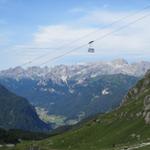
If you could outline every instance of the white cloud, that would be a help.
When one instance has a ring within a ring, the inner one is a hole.
[[[64,25],[57,25],[39,26],[37,32],[33,34],[33,41],[26,47],[48,47],[57,48],[62,47],[56,51],[55,49],[51,50],[47,50],[46,53],[49,52],[50,55],[48,55],[40,60],[38,63],[60,55],[67,51],[69,51],[75,48],[87,43],[92,40],[94,40],[123,26],[129,23],[146,14],[146,12],[132,16],[131,18],[127,18],[117,23],[116,25],[108,26],[114,21],[129,15],[133,13],[129,12],[125,12],[103,11],[93,11],[88,13],[77,21],[82,24],[82,27],[78,26],[77,27],[75,22]],[[143,59],[145,55],[146,59],[150,53],[150,45],[149,41],[150,37],[150,30],[149,26],[150,22],[150,18],[145,18],[147,19],[142,20],[131,26],[117,33],[111,34],[104,39],[95,41],[94,46],[96,50],[96,55],[105,56],[110,55],[114,56],[115,55],[119,57],[126,56],[133,56],[138,58],[141,54]],[[79,50],[69,55],[73,58],[76,54],[79,58],[80,57],[88,55],[87,52],[87,46],[84,48]],[[35,53],[34,52],[29,54],[33,58],[39,56],[41,52]],[[101,26],[105,24],[108,28],[100,28],[97,26],[90,25],[92,24],[99,25]],[[94,33],[87,36],[85,36],[90,33]],[[43,54],[46,52],[44,50],[42,53]],[[82,40],[81,37],[85,37]]]
[[[121,27],[137,19],[143,15],[140,15],[142,14],[131,17],[130,19],[122,21],[118,24],[114,26],[109,26],[106,28],[102,28],[98,29],[97,27],[87,27],[83,28],[77,27],[77,28],[67,25],[45,26],[39,28],[38,32],[34,34],[34,43],[38,45],[48,45],[52,47],[57,47],[60,45],[62,45],[81,38],[81,37],[84,37],[83,39],[82,41],[80,40],[76,42],[75,46],[79,46],[81,44],[88,43],[88,41],[96,39]],[[106,39],[96,41],[95,43],[98,49],[102,49],[113,50],[111,49],[119,50],[123,49],[130,50],[139,50],[144,49],[149,47],[148,40],[150,37],[150,30],[148,27],[150,23],[150,19],[148,18],[143,20],[142,20],[131,26],[123,30],[118,32],[119,33],[112,34],[105,38]],[[89,19],[86,20],[87,24],[93,20],[92,22],[101,24],[103,23],[107,24],[111,23],[115,20],[119,19],[125,16],[129,15],[129,13],[123,13],[125,12],[120,13],[114,12],[97,12],[91,12],[90,16],[89,14]],[[86,37],[85,38],[84,36],[90,33],[94,33]]]
[[[51,47],[58,47],[59,44],[60,46],[64,44],[70,43],[70,42],[80,38],[89,33],[94,31],[96,29],[92,28],[87,28],[89,29],[83,28],[73,28],[69,26],[65,25],[57,25],[55,26],[47,26],[39,27],[39,28],[38,32],[34,34],[34,37],[33,42],[38,45],[42,46],[46,45],[50,46],[53,45],[55,45]],[[77,42],[80,43],[80,40]]]

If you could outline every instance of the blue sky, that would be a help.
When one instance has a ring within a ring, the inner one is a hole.
[[[143,15],[147,14],[149,10],[145,11],[118,24],[112,27],[104,28],[102,27],[109,25],[114,21],[123,17],[131,14],[144,7],[149,5],[149,0],[124,0],[126,1],[118,0],[71,0],[0,0],[0,61],[1,59],[0,69],[4,69],[22,64],[44,54],[50,53],[48,55],[40,60],[34,62],[30,65],[39,65],[52,58],[62,54],[68,50],[72,49],[111,31],[134,20]],[[145,60],[149,60],[150,55],[149,54],[150,47],[148,39],[150,30],[148,26],[150,22],[150,17],[123,31],[115,35],[112,35],[102,42],[95,43],[95,47],[97,51],[94,55],[90,55],[86,52],[87,48],[84,48],[75,53],[66,56],[55,62],[48,63],[47,66],[63,63],[67,64],[97,60],[111,60],[120,57],[124,57],[130,61]],[[79,41],[70,46],[65,46],[59,50],[54,50],[66,44],[98,29],[100,29],[98,33],[89,37],[83,41]],[[44,49],[30,49],[30,47],[36,48],[43,47],[50,47],[50,50]]]

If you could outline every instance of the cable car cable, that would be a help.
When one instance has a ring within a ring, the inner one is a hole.
[[[120,19],[117,20],[106,26],[104,27],[108,27],[112,25],[116,24],[121,21],[127,18],[130,18],[144,11],[145,10],[150,8],[150,5],[147,6],[135,12],[134,14],[125,16]],[[58,50],[56,49],[62,49],[62,48],[72,44],[78,41],[88,37],[88,36],[93,34],[100,30],[102,28],[100,28],[96,30],[87,34],[80,38],[75,40],[68,44],[61,46],[57,48],[54,49]],[[35,58],[34,58],[31,60],[22,64],[21,66],[24,66],[30,64],[35,61],[43,58],[50,54],[52,52],[48,52],[48,53],[38,56]],[[37,48],[40,49],[46,49],[44,48]],[[48,48],[49,47],[45,48],[48,49]]]
[[[118,33],[117,32],[126,28],[129,27],[129,26],[134,24],[150,16],[150,12],[149,14],[143,16],[125,25],[119,28],[104,35],[94,40],[95,41],[103,40],[105,38],[109,36],[114,33]],[[63,57],[73,52],[77,51],[82,48],[86,46],[87,46],[87,44],[83,44],[85,45],[82,45],[78,47],[64,53],[58,56],[54,57],[53,58],[46,61],[40,64],[41,65],[39,66],[44,65],[48,63]]]

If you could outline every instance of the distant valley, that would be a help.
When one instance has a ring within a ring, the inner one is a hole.
[[[70,66],[61,65],[51,68],[46,67],[42,68],[38,67],[32,67],[25,69],[19,67],[13,68],[6,70],[0,72],[0,83],[18,95],[22,96],[28,99],[30,103],[36,107],[37,112],[42,120],[53,125],[54,129],[59,126],[69,124],[67,125],[75,124],[81,120],[87,117],[94,115],[98,113],[102,113],[110,111],[119,106],[129,89],[133,87],[136,83],[144,74],[150,67],[150,62],[141,62],[130,64],[126,61],[122,59],[118,59],[111,62],[100,62]]]

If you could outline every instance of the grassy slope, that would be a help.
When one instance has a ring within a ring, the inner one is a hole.
[[[142,117],[136,117],[136,113],[142,111],[143,100],[142,99],[143,95],[141,95],[140,100],[136,101],[135,100],[131,101],[124,106],[113,112],[105,115],[104,116],[100,116],[88,122],[82,127],[76,130],[73,130],[58,136],[41,141],[35,143],[45,150],[50,150],[50,148],[58,150],[95,150],[112,149],[116,149],[125,145],[132,145],[138,143],[146,142],[149,140],[150,136],[150,126],[145,124],[145,123]],[[31,144],[27,143],[23,143],[19,145],[18,144],[18,149],[24,149],[26,146]],[[117,146],[115,147],[117,148],[113,148],[113,145]],[[145,149],[140,149],[143,150]]]
[[[107,114],[100,116],[97,117],[92,120],[85,123],[79,128],[78,129],[74,129],[63,134],[52,137],[45,140],[36,142],[35,144],[39,146],[42,150],[121,150],[119,149],[125,146],[125,145],[130,146],[144,142],[149,142],[150,140],[150,125],[146,125],[142,115],[138,117],[139,112],[143,112],[144,105],[144,101],[143,100],[146,95],[150,95],[150,87],[148,84],[145,91],[141,92],[136,95],[136,98],[132,96],[129,94],[128,98],[129,100],[121,107],[119,109]],[[24,150],[28,148],[31,143],[28,142],[24,142],[16,146],[15,150]],[[143,84],[144,80],[142,80],[137,84],[137,88],[138,88]],[[139,150],[148,150],[150,146],[146,146],[148,147],[139,148]]]

